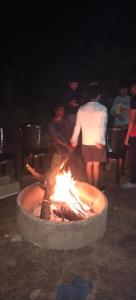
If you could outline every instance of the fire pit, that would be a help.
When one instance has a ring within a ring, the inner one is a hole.
[[[36,207],[42,203],[44,195],[44,190],[40,187],[38,183],[29,186],[25,188],[18,194],[17,203],[17,220],[20,232],[23,238],[27,241],[37,245],[42,248],[54,249],[63,250],[77,249],[93,243],[104,235],[106,229],[107,217],[108,202],[106,196],[100,191],[94,187],[86,183],[82,182],[76,182],[75,185],[77,189],[80,196],[81,201],[86,205],[93,209],[91,214],[77,221],[63,221],[58,222],[50,220],[44,220],[34,215],[33,212]],[[65,198],[65,192],[64,195]]]

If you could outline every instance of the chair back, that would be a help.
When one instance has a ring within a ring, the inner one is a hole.
[[[125,148],[124,141],[127,132],[127,128],[115,127],[116,128],[112,127],[114,128],[108,128],[107,133],[107,151],[108,153],[112,153],[119,154],[119,155],[123,154],[124,151],[126,147]]]
[[[25,151],[37,150],[40,149],[41,143],[41,125],[37,123],[27,123],[29,124],[24,124],[21,126],[20,127],[21,140],[23,149]]]

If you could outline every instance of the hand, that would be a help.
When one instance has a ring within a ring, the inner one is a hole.
[[[71,145],[74,149],[75,148],[77,147],[77,143],[76,143],[72,141],[71,140]]]
[[[97,143],[96,146],[98,149],[102,149],[104,145],[100,143]]]
[[[127,135],[124,141],[124,143],[127,147],[129,144],[129,137]]]

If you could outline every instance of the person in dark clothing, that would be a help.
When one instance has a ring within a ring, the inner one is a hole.
[[[78,81],[76,80],[72,80],[68,82],[68,85],[64,92],[62,102],[63,100],[66,106],[70,104],[70,102],[71,104],[74,99],[76,103],[80,104],[81,100],[82,100],[81,97],[82,99],[81,89]]]
[[[64,119],[65,111],[65,110],[64,106],[60,105],[58,105],[54,111],[55,115],[51,122],[49,124],[48,128],[49,134],[53,147],[56,149],[57,153],[61,154],[63,159],[64,158],[66,157],[71,150],[71,148],[69,144],[69,139],[68,132],[67,128],[68,128],[66,119]]]
[[[67,114],[65,114],[68,125],[68,131],[69,139],[71,138],[75,124],[76,120],[76,117],[77,111],[81,103],[81,97],[82,99],[81,90],[79,84],[79,83],[76,79],[72,79],[72,80],[68,82],[68,86],[64,93],[63,98],[63,102],[65,103],[66,113]]]
[[[70,101],[66,109],[66,118],[68,126],[68,131],[69,141],[71,137],[72,136],[73,130],[75,126],[76,121],[77,111],[79,107],[79,103],[74,99]]]
[[[132,98],[130,104],[130,115],[128,128],[126,137],[124,143],[128,146],[129,154],[130,173],[130,181],[121,185],[125,188],[136,188],[136,81],[134,81],[131,85],[130,92],[132,96]]]
[[[82,172],[84,172],[84,166],[80,151],[81,150],[77,147],[76,151],[73,148],[70,144],[69,129],[69,124],[67,118],[64,117],[65,113],[65,109],[62,105],[58,105],[54,111],[55,115],[51,122],[49,123],[48,130],[52,145],[54,148],[56,153],[61,156],[61,160],[63,161],[68,158],[67,168],[68,166],[71,170],[72,174],[76,179],[80,174],[76,174]]]

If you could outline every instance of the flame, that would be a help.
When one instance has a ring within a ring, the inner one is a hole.
[[[80,199],[79,193],[77,188],[76,187],[75,182],[72,178],[72,176],[70,170],[69,170],[66,172],[64,171],[56,175],[55,179],[56,183],[54,188],[54,192],[52,196],[51,197],[52,200],[56,202],[60,202],[67,203],[68,205],[76,214],[79,213],[85,216],[85,213],[90,210],[90,207],[82,202]]]

